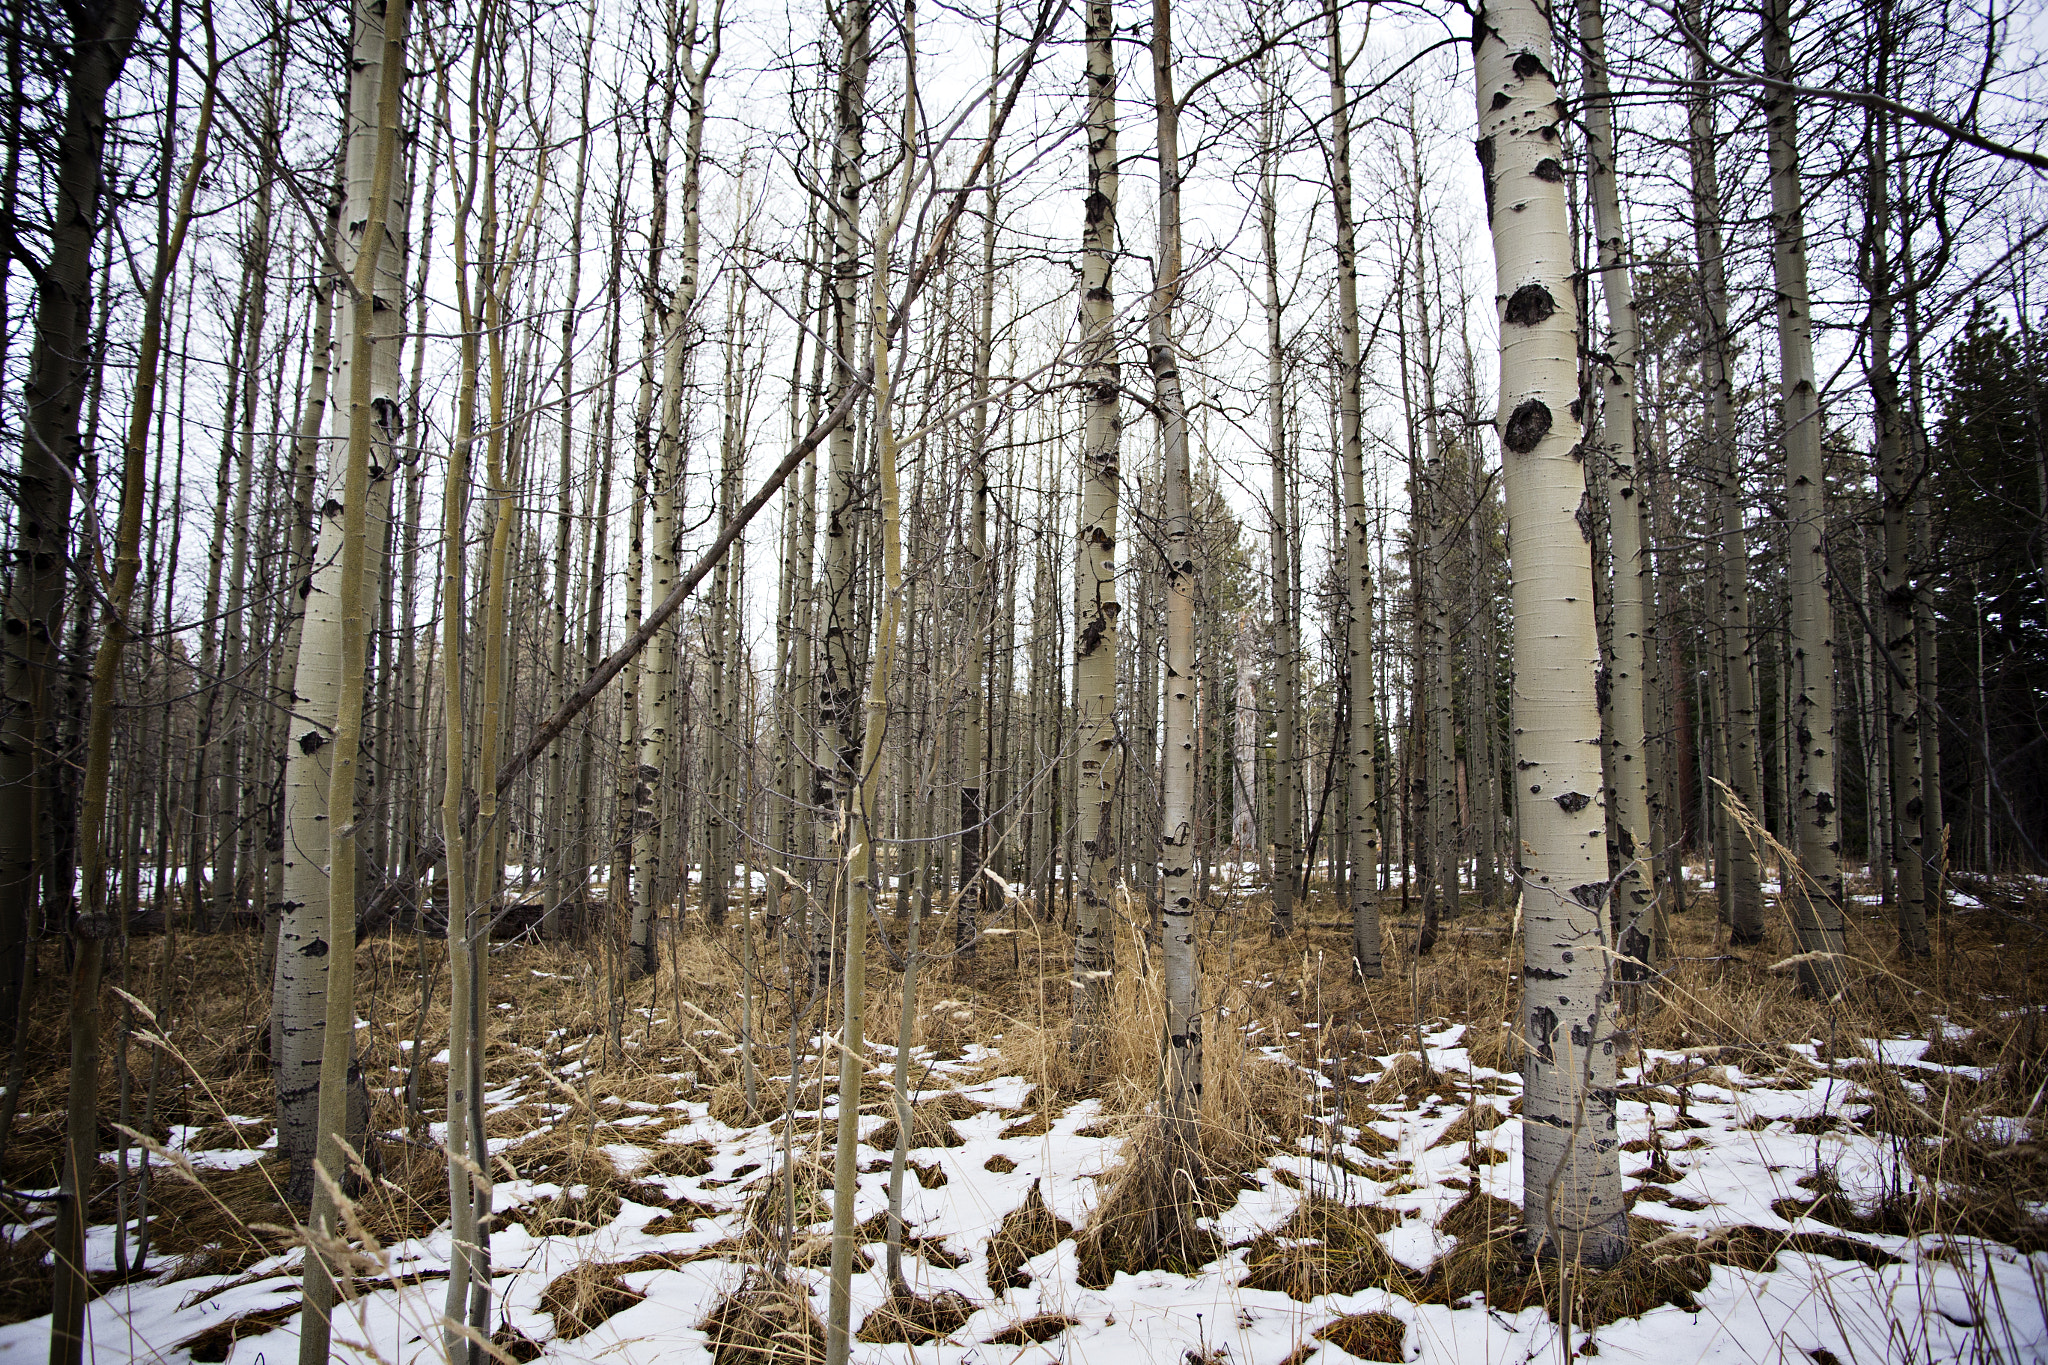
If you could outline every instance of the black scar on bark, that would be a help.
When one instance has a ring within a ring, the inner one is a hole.
[[[1526,80],[1539,73],[1547,74],[1543,62],[1533,53],[1524,51],[1515,58],[1512,69],[1517,79]]]
[[[1590,804],[1591,798],[1585,794],[1573,791],[1561,794],[1554,798],[1557,805],[1568,814],[1576,814],[1583,810]]]
[[[1490,107],[1491,111],[1497,111],[1508,106],[1511,102],[1510,97],[1503,91],[1497,91],[1492,99]]]
[[[1584,542],[1590,545],[1593,539],[1593,518],[1589,491],[1583,494],[1574,516]]]
[[[1519,455],[1532,452],[1552,428],[1552,415],[1550,410],[1540,399],[1530,398],[1516,407],[1504,427],[1502,440],[1507,449]]]
[[[1603,903],[1607,888],[1605,883],[1595,882],[1574,886],[1570,892],[1576,902],[1588,908],[1596,907]]]
[[[1495,143],[1490,136],[1475,141],[1475,152],[1482,171],[1482,184],[1488,221],[1491,222],[1495,211],[1493,177],[1493,170],[1495,158]],[[1475,36],[1480,29],[1475,21]]]
[[[1607,710],[1610,704],[1612,686],[1609,671],[1604,666],[1595,672],[1596,701],[1600,710]]]
[[[305,956],[315,958],[325,957],[329,952],[329,946],[325,940],[315,939],[304,946],[300,951]]]
[[[1531,1030],[1539,1059],[1546,1063],[1554,1063],[1555,1058],[1552,1043],[1557,1028],[1557,1014],[1547,1006],[1538,1006],[1530,1015]]]
[[[1555,300],[1549,290],[1541,283],[1530,283],[1519,286],[1510,297],[1504,311],[1504,322],[1517,325],[1532,326],[1543,322],[1556,312]]]
[[[1832,813],[1835,808],[1835,800],[1831,792],[1822,791],[1815,794],[1815,808],[1818,813],[1823,815]]]
[[[303,754],[309,756],[317,753],[328,741],[317,731],[308,731],[300,738],[299,745]]]
[[[1525,967],[1524,974],[1526,978],[1536,980],[1564,980],[1567,974],[1538,967]]]
[[[1531,173],[1538,179],[1552,184],[1561,183],[1565,180],[1565,172],[1560,162],[1555,158],[1546,157],[1540,160]]]

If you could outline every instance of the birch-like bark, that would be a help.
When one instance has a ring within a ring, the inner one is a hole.
[[[1882,695],[1889,789],[1890,860],[1896,882],[1899,949],[1907,957],[1924,957],[1930,953],[1925,903],[1924,850],[1918,649],[1914,617],[1919,588],[1912,561],[1911,513],[1919,477],[1894,355],[1898,278],[1890,237],[1892,210],[1889,124],[1873,113],[1865,195],[1865,219],[1862,258],[1869,308],[1865,366],[1872,397],[1877,440],[1876,459],[1882,518]],[[1879,42],[1876,88],[1889,89],[1889,55]]]
[[[1844,985],[1840,956],[1845,951],[1839,823],[1836,794],[1834,614],[1824,547],[1827,510],[1821,423],[1807,277],[1796,100],[1782,84],[1764,92],[1772,200],[1773,277],[1779,362],[1789,544],[1787,570],[1791,622],[1789,723],[1795,756],[1791,806],[1800,871],[1785,889],[1802,954],[1829,954],[1801,965],[1801,980],[1809,994],[1831,999]],[[1790,0],[1766,0],[1762,13],[1764,62],[1767,74],[1788,86],[1794,79]]]
[[[1083,229],[1080,309],[1084,416],[1081,456],[1081,503],[1075,567],[1074,707],[1077,720],[1074,828],[1078,832],[1081,860],[1074,952],[1072,1049],[1084,1075],[1098,1077],[1105,1059],[1117,868],[1115,809],[1122,758],[1117,735],[1117,668],[1119,604],[1116,577],[1121,434],[1120,373],[1114,336],[1113,269],[1118,191],[1114,14],[1111,0],[1089,0],[1086,10],[1086,131],[1089,165]]]
[[[1595,379],[1603,409],[1592,457],[1600,460],[1606,499],[1611,571],[1611,654],[1607,667],[1612,739],[1606,771],[1609,809],[1619,872],[1610,894],[1616,950],[1624,956],[1617,973],[1626,981],[1642,980],[1652,968],[1656,885],[1650,829],[1644,686],[1645,602],[1651,563],[1643,542],[1642,500],[1638,488],[1637,360],[1640,348],[1636,308],[1616,171],[1613,102],[1609,86],[1601,0],[1579,0],[1580,37],[1585,55],[1581,84],[1586,106],[1586,148],[1594,213],[1598,264],[1607,325],[1604,363],[1596,360]]]
[[[1173,317],[1181,285],[1181,164],[1178,142],[1178,107],[1172,75],[1171,0],[1153,0],[1151,47],[1159,169],[1158,246],[1156,276],[1148,310],[1148,343],[1162,438],[1166,647],[1160,812],[1161,958],[1166,1014],[1162,1111],[1181,1149],[1194,1150],[1202,1087],[1203,1045],[1195,914],[1200,887],[1193,861],[1196,768],[1195,635],[1196,565],[1194,555],[1186,408],[1180,378]]]
[[[337,377],[351,401],[334,415],[336,439],[353,455],[358,422],[370,422],[362,495],[353,506],[346,495],[352,466],[338,461],[319,511],[319,539],[305,602],[293,692],[297,696],[287,749],[282,894],[273,993],[279,1148],[292,1164],[290,1193],[296,1201],[312,1198],[330,969],[341,968],[340,947],[332,937],[330,847],[332,773],[344,767],[353,783],[358,755],[341,751],[339,726],[346,706],[360,726],[365,654],[348,655],[352,633],[367,627],[346,614],[349,599],[367,613],[382,594],[384,535],[390,500],[391,439],[399,425],[397,332],[406,258],[407,199],[405,177],[390,167],[377,179],[387,38],[384,0],[358,0],[349,98],[350,123],[339,265],[355,284],[341,302]],[[347,524],[352,512],[367,517],[361,545],[352,550]],[[353,945],[355,903],[350,900],[345,918]],[[356,391],[360,366],[366,391],[358,408]],[[343,809],[353,825],[353,796]],[[343,561],[359,565],[356,582]],[[373,239],[366,226],[374,220],[380,229]]]
[[[1552,73],[1551,17],[1543,0],[1496,0],[1474,23],[1479,153],[1494,248],[1501,336],[1500,417],[1515,626],[1514,714],[1518,868],[1524,929],[1524,1236],[1529,1250],[1600,1269],[1618,1262],[1629,1246],[1615,1129],[1616,1040],[1606,912],[1607,874],[1595,683],[1600,663],[1593,612],[1590,551],[1577,519],[1587,492],[1578,457],[1572,255],[1558,138],[1562,105]]]
[[[870,280],[870,339],[876,463],[881,504],[881,594],[867,688],[862,747],[850,809],[847,857],[848,905],[833,1202],[833,1224],[827,1328],[827,1365],[847,1365],[850,1345],[851,1277],[855,1245],[858,1131],[861,1083],[864,1072],[865,938],[872,903],[875,842],[880,833],[875,810],[903,594],[902,555],[896,436],[893,419],[888,295],[891,246],[909,208],[916,175],[916,115],[918,103],[914,6],[904,0],[901,33],[906,60],[900,184],[893,204],[876,233]],[[914,991],[914,980],[906,974],[905,996]],[[859,38],[865,64],[865,26]]]
[[[1437,892],[1436,916],[1426,914],[1418,951],[1427,952],[1433,944],[1436,917],[1455,918],[1461,911],[1460,875],[1461,848],[1456,780],[1453,711],[1451,615],[1445,564],[1451,550],[1447,513],[1448,488],[1438,426],[1437,337],[1430,306],[1429,246],[1424,229],[1422,153],[1416,119],[1410,118],[1410,222],[1420,348],[1422,473],[1415,495],[1421,504],[1419,553],[1424,571],[1426,614],[1423,661],[1427,671],[1426,740],[1429,750],[1432,880]]]
[[[1271,58],[1260,70],[1265,96],[1261,116],[1259,204],[1267,352],[1267,441],[1272,486],[1268,510],[1271,571],[1270,588],[1274,667],[1272,694],[1274,711],[1273,792],[1268,824],[1274,936],[1285,937],[1293,934],[1297,873],[1298,762],[1296,756],[1296,721],[1300,705],[1298,625],[1293,584],[1291,494],[1284,393],[1285,371],[1277,238],[1278,98],[1273,88]]]
[[[1733,353],[1717,165],[1714,96],[1705,57],[1706,34],[1700,0],[1687,0],[1693,47],[1694,92],[1689,100],[1688,120],[1693,230],[1700,271],[1704,378],[1707,389],[1709,472],[1714,484],[1719,551],[1716,586],[1727,704],[1720,725],[1728,751],[1727,770],[1719,776],[1752,817],[1762,819],[1757,770],[1758,729],[1748,583],[1748,541],[1743,515],[1733,392]],[[1738,945],[1760,943],[1764,929],[1760,861],[1752,839],[1724,810],[1727,901],[1732,941]]]
[[[340,508],[327,512],[323,527],[340,535],[333,606],[338,636],[331,663],[334,704],[325,808],[347,813],[347,823],[327,834],[324,952],[295,952],[280,933],[280,976],[289,957],[322,961],[328,970],[287,979],[318,987],[324,1014],[318,1058],[313,1152],[294,1157],[292,1185],[312,1187],[300,1344],[300,1365],[326,1365],[338,1269],[323,1248],[341,1237],[337,1216],[341,1180],[346,1176],[344,1129],[349,1124],[355,1024],[354,978],[358,820],[354,808],[362,730],[370,591],[381,582],[381,565],[373,563],[372,464],[386,471],[384,509],[388,517],[388,473],[400,419],[396,391],[399,351],[396,341],[405,259],[406,200],[398,164],[408,0],[362,0],[357,13],[359,52],[369,57],[375,95],[366,125],[351,136],[351,162],[361,141],[362,198],[356,199],[358,167],[351,165],[351,199],[364,207],[359,236],[354,240],[347,303],[347,448],[338,482]],[[314,1182],[311,1155],[322,1178]]]
[[[983,222],[973,365],[969,500],[965,552],[968,562],[968,613],[960,696],[962,769],[960,799],[960,886],[955,926],[955,950],[971,958],[979,935],[985,878],[981,874],[986,844],[983,828],[987,787],[990,716],[984,681],[987,633],[991,625],[990,572],[987,523],[988,495],[990,369],[994,336],[995,257],[999,187],[992,160]],[[992,130],[996,113],[996,84],[1000,67],[1000,28],[990,48],[989,122]]]
[[[1361,418],[1361,353],[1357,299],[1355,234],[1351,184],[1349,95],[1338,5],[1331,0],[1325,8],[1331,85],[1331,157],[1337,257],[1338,415],[1344,526],[1345,636],[1348,724],[1344,739],[1344,767],[1347,808],[1351,949],[1355,968],[1363,978],[1383,975],[1376,879],[1380,840],[1375,766],[1377,754],[1375,680],[1373,665],[1373,595],[1371,514],[1365,496]]]

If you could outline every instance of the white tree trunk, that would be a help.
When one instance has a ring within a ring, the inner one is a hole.
[[[1645,754],[1644,657],[1646,587],[1652,564],[1643,542],[1641,498],[1637,486],[1637,359],[1640,347],[1634,295],[1615,167],[1615,141],[1600,0],[1579,0],[1580,36],[1586,55],[1582,77],[1586,110],[1587,147],[1601,284],[1607,323],[1606,363],[1595,371],[1604,411],[1592,457],[1600,459],[1606,496],[1611,567],[1611,656],[1607,666],[1612,736],[1606,773],[1610,814],[1621,872],[1612,890],[1611,912],[1624,980],[1642,980],[1651,966],[1656,883],[1650,837],[1648,771]]]
[[[1118,170],[1113,8],[1109,0],[1089,0],[1086,12],[1088,186],[1083,233],[1080,312],[1085,421],[1081,454],[1081,505],[1075,569],[1076,614],[1074,667],[1077,773],[1073,827],[1078,830],[1081,857],[1074,957],[1074,1053],[1085,1075],[1098,1075],[1104,1059],[1117,870],[1115,804],[1121,760],[1117,730],[1117,653],[1119,605],[1116,577],[1120,443],[1120,370],[1115,349],[1112,263],[1116,245]]]
[[[1338,409],[1344,528],[1344,567],[1347,607],[1345,643],[1349,726],[1344,740],[1352,951],[1355,968],[1366,979],[1383,975],[1376,879],[1380,842],[1375,766],[1377,754],[1375,680],[1373,664],[1373,596],[1371,514],[1365,495],[1361,417],[1361,365],[1356,276],[1356,251],[1351,184],[1349,102],[1338,6],[1333,0],[1325,7],[1331,82],[1331,159],[1337,259],[1339,359]]]
[[[1599,720],[1595,689],[1599,660],[1593,611],[1590,552],[1578,519],[1587,490],[1578,459],[1577,381],[1571,238],[1558,143],[1561,104],[1553,76],[1550,14],[1542,0],[1495,0],[1474,28],[1480,159],[1494,247],[1501,335],[1500,414],[1515,626],[1514,727],[1519,866],[1525,943],[1523,1008],[1525,1236],[1531,1249],[1595,1267],[1610,1266],[1626,1252],[1628,1236],[1615,1133],[1615,1050],[1612,966],[1607,950],[1605,827],[1597,746]]]
[[[293,691],[297,698],[287,749],[282,896],[274,981],[274,1071],[277,1079],[279,1148],[292,1163],[292,1195],[311,1197],[316,1115],[329,968],[329,777],[336,755],[332,742],[344,691],[362,688],[363,676],[343,674],[342,574],[345,462],[335,461],[319,511],[319,537],[307,594]],[[382,414],[369,457],[367,526],[360,595],[366,613],[380,600],[391,491],[389,437],[397,421],[400,349],[396,342],[406,257],[407,189],[403,176],[392,173],[387,206],[373,216],[369,204],[377,138],[377,109],[384,68],[384,6],[381,0],[358,0],[350,99],[346,200],[337,263],[352,272],[360,251],[377,250],[373,289],[379,304],[367,311],[349,294],[341,301],[336,381],[345,393],[351,389],[358,328],[369,328],[370,410]],[[345,449],[355,415],[344,405],[334,412],[334,443]],[[384,223],[381,243],[370,246],[359,237],[372,216]]]
[[[1785,887],[1802,953],[1834,955],[1802,965],[1802,980],[1809,992],[1828,999],[1841,990],[1844,937],[1834,731],[1836,650],[1824,540],[1827,510],[1819,398],[1813,353],[1800,177],[1796,102],[1788,90],[1773,87],[1764,93],[1771,177],[1773,253],[1789,544],[1787,573],[1791,621],[1789,724],[1796,762],[1790,802],[1801,869]],[[1766,73],[1783,82],[1793,81],[1789,0],[1768,0],[1763,12]]]

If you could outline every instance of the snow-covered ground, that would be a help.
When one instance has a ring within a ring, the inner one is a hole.
[[[905,1182],[906,1223],[931,1254],[906,1256],[906,1273],[920,1294],[954,1290],[979,1306],[958,1332],[928,1345],[855,1343],[854,1359],[882,1365],[1032,1365],[1036,1362],[1298,1364],[1341,1365],[1354,1358],[1312,1334],[1342,1315],[1381,1310],[1402,1319],[1406,1360],[1438,1362],[1569,1360],[1576,1354],[1668,1365],[1714,1362],[2048,1361],[2048,1257],[1970,1238],[1868,1236],[1781,1215],[1815,1169],[1832,1170],[1846,1194],[1873,1198],[1898,1178],[1891,1140],[1814,1120],[1861,1106],[1858,1084],[1815,1059],[1814,1043],[1793,1045],[1770,1075],[1672,1052],[1645,1054],[1619,1109],[1625,1171],[1642,1194],[1634,1210],[1688,1234],[1741,1224],[1779,1235],[1808,1230],[1866,1245],[1875,1263],[1786,1250],[1769,1273],[1718,1266],[1691,1308],[1666,1306],[1565,1339],[1540,1307],[1507,1313],[1477,1299],[1422,1305],[1380,1288],[1302,1302],[1245,1286],[1248,1241],[1286,1221],[1309,1187],[1401,1215],[1381,1237],[1389,1254],[1420,1275],[1453,1244],[1435,1223],[1472,1188],[1520,1202],[1520,1123],[1507,1120],[1519,1079],[1472,1066],[1461,1026],[1427,1036],[1428,1058],[1463,1099],[1379,1102],[1371,1128],[1384,1143],[1348,1129],[1344,1171],[1303,1151],[1276,1154],[1215,1223],[1229,1251],[1198,1274],[1121,1274],[1104,1290],[1082,1287],[1072,1238],[1028,1261],[1029,1284],[993,1292],[989,1277],[989,1238],[1037,1185],[1054,1215],[1084,1225],[1121,1145],[1092,1099],[1031,1124],[1029,1082],[1000,1072],[995,1054],[973,1046],[956,1062],[920,1057],[921,1098],[953,1089],[980,1109],[952,1124],[960,1145],[915,1150]],[[747,1203],[777,1171],[780,1124],[732,1128],[697,1101],[604,1103],[603,1148],[634,1187],[606,1225],[574,1235],[536,1236],[514,1221],[491,1239],[496,1314],[555,1360],[631,1365],[709,1360],[703,1319],[747,1272],[736,1247]],[[267,1365],[297,1357],[294,1252],[240,1272],[115,1287],[90,1305],[88,1361],[187,1361],[195,1335],[250,1314],[282,1319],[248,1322],[227,1356],[236,1365]],[[442,1359],[438,1322],[450,1245],[446,1229],[386,1249],[388,1276],[362,1285],[336,1316],[336,1357],[365,1365],[425,1365]],[[622,1280],[640,1299],[581,1336],[562,1340],[541,1296],[554,1277],[580,1264],[637,1262]],[[708,1143],[709,1167],[694,1176],[649,1175],[640,1168],[667,1143]],[[885,1209],[887,1152],[863,1148],[856,1220]],[[888,1296],[878,1242],[854,1280],[854,1326]],[[23,1361],[46,1351],[48,1318],[0,1328],[0,1356]],[[501,1178],[495,1206],[504,1211],[556,1196],[558,1185]],[[1004,1329],[1047,1313],[1073,1320],[1041,1342],[990,1343]],[[1865,1043],[1874,1058],[1914,1073],[1926,1043],[1883,1038]],[[1438,1142],[1472,1105],[1496,1106],[1505,1120],[1472,1138]],[[490,1093],[494,1110],[548,1101],[537,1085],[511,1084]],[[1643,1182],[1652,1123],[1671,1167],[1667,1178]],[[94,1228],[88,1249],[93,1270],[112,1266],[111,1229]],[[820,1315],[826,1310],[825,1272],[798,1268]],[[492,1150],[518,1168],[525,1137],[495,1140]],[[212,1152],[191,1159],[213,1170],[246,1157]],[[833,1107],[796,1124],[799,1147]],[[860,1120],[864,1138],[886,1121],[878,1113]],[[675,1216],[681,1200],[712,1212]]]

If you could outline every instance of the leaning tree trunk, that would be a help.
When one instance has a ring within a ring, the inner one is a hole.
[[[345,766],[353,781],[357,754],[341,752],[339,725],[344,705],[360,706],[364,655],[349,669],[349,637],[363,622],[348,620],[344,603],[355,600],[366,613],[382,593],[384,528],[390,498],[390,439],[398,419],[399,324],[406,255],[406,185],[395,169],[378,174],[386,50],[385,3],[359,0],[351,81],[346,195],[339,265],[365,283],[342,300],[337,378],[351,402],[335,414],[336,438],[353,454],[357,423],[374,421],[362,495],[353,505],[346,495],[352,468],[344,461],[329,473],[330,492],[320,509],[319,542],[306,598],[295,681],[295,715],[287,748],[282,893],[274,983],[275,1045],[279,1148],[292,1164],[290,1194],[296,1202],[313,1197],[316,1132],[330,968],[338,966],[339,947],[332,939],[330,848],[332,773]],[[347,522],[355,512],[367,517],[360,557],[351,548]],[[357,581],[350,581],[344,561],[360,565]],[[359,412],[355,399],[357,383],[368,384]],[[353,796],[340,812],[353,824]],[[345,917],[353,943],[354,906]]]
[[[987,520],[989,500],[988,466],[990,437],[989,411],[996,280],[995,258],[999,188],[992,162],[987,187],[989,199],[983,219],[972,383],[970,501],[965,550],[968,563],[968,606],[960,696],[962,718],[958,911],[955,922],[955,951],[971,959],[979,937],[984,878],[981,871],[990,842],[984,832],[989,766],[990,699],[983,684],[989,633],[993,626]],[[1000,68],[1000,30],[991,46],[990,127],[996,117],[995,86]]]
[[[1344,529],[1346,725],[1342,763],[1347,807],[1351,949],[1355,968],[1362,977],[1376,978],[1384,974],[1376,881],[1380,842],[1375,766],[1377,754],[1375,682],[1373,663],[1373,597],[1371,513],[1365,495],[1361,417],[1362,368],[1356,284],[1356,251],[1351,183],[1349,101],[1338,5],[1333,0],[1325,7],[1331,82],[1331,166],[1337,254],[1338,410]]]
[[[1600,663],[1593,611],[1590,554],[1576,518],[1587,489],[1580,465],[1571,238],[1558,142],[1562,104],[1552,75],[1551,20],[1544,0],[1495,0],[1474,28],[1480,160],[1494,247],[1501,335],[1500,416],[1515,626],[1514,726],[1518,840],[1524,935],[1524,1217],[1528,1249],[1597,1268],[1613,1265],[1627,1250],[1628,1234],[1614,1131],[1616,1066],[1612,968],[1607,951],[1607,873],[1595,686]]]
[[[1082,242],[1081,337],[1085,423],[1082,435],[1080,525],[1076,551],[1074,675],[1078,770],[1073,821],[1081,844],[1080,897],[1075,930],[1073,1051],[1085,1075],[1098,1077],[1105,1060],[1116,877],[1115,806],[1121,763],[1117,701],[1118,599],[1116,575],[1120,442],[1120,372],[1115,350],[1112,261],[1116,246],[1118,175],[1113,7],[1110,0],[1089,0],[1086,12],[1088,186]]]
[[[1608,334],[1599,386],[1604,410],[1594,457],[1602,461],[1612,573],[1609,687],[1612,739],[1605,776],[1619,872],[1611,894],[1611,916],[1623,980],[1642,981],[1653,967],[1656,878],[1650,837],[1644,677],[1645,603],[1651,561],[1643,541],[1642,502],[1638,485],[1637,361],[1640,348],[1636,309],[1616,172],[1612,98],[1609,90],[1601,0],[1579,0],[1580,35],[1586,58],[1582,77],[1587,113],[1587,145],[1601,284]]]
[[[1801,977],[1807,993],[1829,999],[1843,987],[1841,956],[1845,950],[1839,824],[1836,795],[1834,615],[1825,555],[1827,502],[1821,424],[1807,280],[1796,100],[1781,84],[1767,88],[1764,97],[1771,176],[1773,259],[1789,543],[1787,570],[1791,623],[1789,723],[1797,761],[1790,801],[1799,866],[1785,890],[1802,954],[1827,954],[1802,964]],[[1788,85],[1793,79],[1790,0],[1767,0],[1762,14],[1766,73]]]

